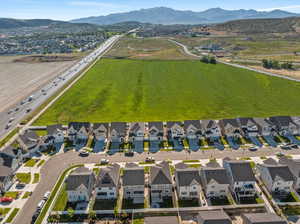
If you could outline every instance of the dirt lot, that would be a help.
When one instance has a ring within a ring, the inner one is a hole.
[[[33,63],[15,62],[16,59],[25,58],[22,56],[1,56],[0,59],[0,106],[0,112],[8,108],[17,103],[25,97],[29,95],[38,88],[44,85],[69,67],[77,61],[50,62],[37,62]]]

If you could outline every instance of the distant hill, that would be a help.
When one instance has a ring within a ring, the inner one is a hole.
[[[292,18],[270,19],[259,19],[243,20],[239,20],[227,22],[222,24],[217,24],[212,28],[218,31],[222,31],[234,33],[254,34],[257,33],[300,33],[300,17],[292,17]]]
[[[175,10],[170,8],[162,7],[155,7],[157,8],[144,9],[123,13],[118,13],[112,14],[105,16],[100,16],[90,17],[72,20],[71,22],[78,23],[89,23],[96,24],[105,25],[124,22],[129,21],[135,21],[143,23],[162,24],[202,24],[217,23],[221,23],[233,20],[244,19],[267,18],[282,18],[300,16],[300,14],[292,13],[280,10],[276,10],[268,12],[265,12],[253,10],[226,10],[219,8],[215,8],[209,9],[205,11],[200,12],[186,11]]]

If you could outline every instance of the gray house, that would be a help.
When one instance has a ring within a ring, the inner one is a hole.
[[[185,135],[188,141],[190,149],[194,151],[196,151],[200,148],[199,143],[200,138],[202,135],[202,129],[200,120],[187,120],[189,121],[184,121],[184,127]]]
[[[145,180],[144,171],[144,167],[134,166],[129,166],[131,167],[126,167],[125,166],[122,180],[123,178],[123,197],[127,200],[132,200],[134,204],[140,204],[144,203]]]
[[[229,216],[222,210],[213,210],[211,211],[200,211],[198,214],[197,218],[198,224],[231,224],[232,222]]]
[[[98,152],[103,151],[108,140],[108,132],[109,124],[107,123],[94,123],[93,126],[92,133],[93,131],[94,141],[94,148],[93,146],[94,152]]]
[[[170,167],[168,162],[165,161],[161,163],[154,166],[151,166],[150,171],[149,183],[150,187],[151,195],[151,202],[154,203],[161,203],[166,198],[172,198],[172,188],[173,190],[172,178],[170,170]]]
[[[21,149],[19,149],[15,148],[10,145],[11,146],[8,146],[1,151],[0,152],[0,159],[2,159],[3,163],[3,165],[10,167],[14,171],[22,165],[23,161],[23,154]]]
[[[275,124],[271,122],[269,118],[254,118],[255,123],[256,123],[258,128],[258,132],[259,136],[262,136],[269,145],[273,147],[277,147],[277,144],[273,137],[275,134],[276,136],[276,128]]]
[[[0,194],[2,194],[9,190],[13,183],[14,172],[13,172],[12,168],[6,166],[2,164],[1,159],[0,162]]]
[[[300,190],[300,160],[296,159],[292,159],[285,157],[287,156],[282,156],[281,158],[280,156],[279,163],[285,165],[287,165],[288,166],[290,171],[292,172],[294,180],[294,189],[299,192]]]
[[[41,145],[41,140],[40,138],[34,131],[26,130],[24,133],[20,134],[17,140],[23,150],[27,151],[26,155],[25,153],[24,156],[25,157],[30,157],[31,155],[39,150]]]
[[[101,168],[98,176],[96,182],[95,194],[96,199],[102,199],[113,200],[117,199],[119,191],[120,185],[120,167],[118,164],[114,164],[105,168]]]
[[[71,202],[87,202],[90,200],[94,186],[95,180],[95,176],[93,172],[87,168],[83,167],[79,167],[73,172],[69,175],[66,181],[66,189],[68,197],[68,201]]]
[[[184,149],[183,143],[184,135],[184,130],[181,122],[175,122],[169,121],[171,122],[167,122],[167,129],[168,141],[172,143],[175,150],[180,151]]]
[[[291,135],[295,135],[298,134],[298,127],[296,123],[294,123],[294,122],[290,116],[278,116],[274,117],[270,117],[270,121],[276,126],[276,130],[278,133],[279,134],[283,136]]]
[[[153,153],[159,151],[161,142],[163,141],[164,133],[163,123],[161,122],[149,122],[148,125],[148,135],[150,144],[150,148],[149,151]]]
[[[219,124],[221,128],[222,135],[225,136],[231,148],[236,149],[240,148],[239,147],[238,139],[241,137],[241,129],[237,119],[224,119],[219,121]]]
[[[292,117],[291,116],[292,121],[297,125],[297,130],[295,134],[296,135],[300,135],[300,116],[294,117],[296,116]]]
[[[57,124],[55,125],[51,125],[47,126],[47,136],[51,139],[50,143],[52,144],[59,143],[63,143],[64,141],[64,130],[62,125],[61,124]]]
[[[287,222],[285,220],[273,213],[245,213],[247,214],[242,214],[242,216],[243,224],[287,224]]]
[[[110,132],[109,136],[111,145],[110,144],[110,149],[112,152],[119,151],[120,149],[120,145],[125,142],[127,133],[127,124],[124,122],[113,122],[112,124],[111,122]]]
[[[145,123],[141,122],[133,122],[135,123],[130,123],[129,134],[129,140],[132,144],[133,146],[133,150],[139,153],[140,153],[144,152],[144,145],[145,127]]]
[[[70,122],[68,126],[68,128],[67,132],[69,140],[75,143],[76,144],[83,144],[86,142],[87,142],[89,136],[91,125],[90,123],[86,122]]]
[[[259,129],[258,125],[254,119],[255,118],[238,118],[239,125],[240,125],[243,136],[244,136],[249,139],[252,143],[260,147],[264,146],[262,144],[257,137],[259,136]]]
[[[202,132],[204,137],[208,139],[210,143],[212,143],[217,149],[224,150],[224,148],[225,148],[223,144],[222,145],[220,140],[221,134],[221,129],[216,120],[202,120],[201,123]]]

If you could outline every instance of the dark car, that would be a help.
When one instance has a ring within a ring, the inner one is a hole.
[[[284,145],[280,147],[282,148],[280,149],[287,150],[291,150],[292,148],[288,145]]]
[[[85,157],[89,156],[89,152],[85,151],[81,150],[83,151],[80,151],[79,155],[83,157]]]

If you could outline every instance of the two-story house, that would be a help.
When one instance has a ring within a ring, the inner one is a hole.
[[[75,202],[88,202],[90,199],[92,195],[93,190],[95,181],[95,176],[93,172],[89,169],[85,167],[80,167],[76,169],[67,177],[67,178],[65,182],[66,186],[66,190],[68,197],[68,202],[74,203]]]
[[[227,175],[227,173],[225,169],[221,167],[211,167],[207,166],[202,168],[201,167],[200,173],[202,185],[207,198],[211,199],[226,198],[228,194],[229,190],[229,179]]]
[[[285,156],[281,156],[279,160],[279,163],[283,165],[287,165],[292,173],[294,178],[294,189],[298,192],[300,192],[300,160],[298,159],[291,159]]]
[[[144,145],[145,127],[145,123],[143,122],[135,122],[130,124],[129,133],[129,140],[132,144],[133,146],[133,150],[139,153],[145,152],[144,151]]]
[[[230,189],[233,194],[236,198],[238,201],[245,199],[254,198],[256,195],[256,191],[255,187],[256,181],[254,174],[254,173],[251,167],[250,162],[241,160],[233,160],[229,158],[224,158],[223,161],[223,167],[226,169],[228,177],[229,177]]]
[[[257,124],[253,118],[238,118],[239,125],[240,125],[243,136],[244,136],[249,139],[254,144],[260,147],[264,146],[263,145],[259,140],[257,137],[258,137],[259,133],[258,125]]]
[[[274,137],[276,134],[276,128],[275,124],[271,122],[269,118],[254,118],[255,123],[256,123],[258,128],[258,132],[259,136],[263,137],[264,139],[269,145],[273,147],[277,147],[277,144],[275,140],[274,141]]]
[[[4,165],[2,160],[0,157],[0,195],[5,193],[5,192],[9,190],[9,188],[13,185],[13,181],[14,173],[12,169],[12,168],[9,167]]]
[[[51,143],[54,144],[59,144],[64,142],[64,130],[62,125],[61,124],[57,124],[55,125],[51,125],[47,126],[46,132],[47,130],[47,136],[50,137],[51,137]]]
[[[131,165],[124,168],[123,176],[122,181],[123,179],[123,195],[124,199],[129,200],[133,200],[131,201],[135,204],[143,204],[144,202],[145,184],[144,167],[140,167],[136,165],[134,166]]]
[[[164,201],[164,199],[168,198],[172,198],[173,186],[169,163],[165,161],[162,162],[154,166],[151,166],[150,169],[149,181],[151,197],[151,202],[154,203],[160,203]]]
[[[292,120],[297,126],[297,131],[295,131],[295,135],[300,135],[300,116],[294,116],[290,118],[292,119]]]
[[[127,130],[127,126],[126,122],[114,122],[112,123],[111,123],[109,139],[110,137],[110,150],[114,152],[120,150],[120,145],[124,143],[126,140]]]
[[[282,136],[297,135],[298,133],[298,127],[296,123],[294,123],[294,122],[290,116],[276,116],[274,117],[270,117],[270,121],[274,124],[275,124],[276,130],[278,134]]]
[[[187,120],[189,121],[184,121],[184,127],[185,135],[188,141],[190,149],[194,151],[197,151],[200,147],[199,142],[200,138],[202,135],[202,129],[200,120]]]
[[[117,164],[113,164],[105,168],[101,168],[98,176],[96,181],[95,196],[96,199],[114,200],[117,199],[120,187],[120,166]]]
[[[241,136],[241,130],[237,119],[224,119],[219,121],[219,124],[221,128],[222,135],[226,137],[227,141],[231,148],[236,149],[240,148],[239,147],[239,145],[238,141]]]
[[[86,122],[73,122],[69,123],[67,132],[69,140],[76,144],[83,144],[88,141],[91,126],[90,123]]]
[[[6,147],[1,151],[0,152],[0,158],[2,158],[5,165],[9,167],[14,171],[22,165],[23,161],[23,154],[21,149],[19,149],[15,148],[10,145]]]
[[[175,180],[178,197],[179,199],[184,200],[192,200],[194,199],[199,200],[201,189],[201,180],[199,172],[199,170],[195,168],[185,168],[183,164],[181,165],[183,166],[176,166],[175,175]]]
[[[267,160],[265,160],[263,164],[258,164],[257,166],[260,176],[261,179],[270,193],[271,193],[277,197],[285,197],[289,196],[292,190],[294,182],[294,178],[292,173],[288,167],[287,165],[278,164],[275,160],[274,160],[270,158]]]
[[[154,153],[159,151],[162,140],[163,142],[164,132],[163,123],[161,122],[149,122],[148,125],[148,136],[150,144],[149,145],[150,148],[149,149],[150,152]]]
[[[99,152],[104,150],[107,142],[108,140],[108,132],[109,124],[107,123],[94,123],[93,126],[92,131],[94,139],[94,149],[93,147],[94,152]]]
[[[184,135],[184,130],[181,122],[173,122],[169,121],[171,122],[167,122],[167,133],[169,142],[172,142],[173,146],[175,150],[180,151],[184,149],[183,143]]]
[[[219,126],[217,121],[215,120],[202,120],[201,123],[202,133],[204,137],[204,138],[208,139],[209,142],[215,145],[215,147],[221,150],[222,150],[225,148],[223,144],[222,145],[220,140],[221,136],[221,131],[220,126]]]
[[[212,210],[210,211],[200,211],[198,214],[197,218],[198,224],[231,224],[232,222],[229,216],[222,210]]]
[[[241,215],[242,221],[243,221],[242,224],[287,224],[287,222],[285,220],[274,213],[245,213]]]
[[[36,132],[30,130],[26,130],[25,132],[20,134],[17,140],[20,145],[20,146],[26,153],[22,155],[25,157],[30,157],[36,152],[40,149],[41,143],[41,139],[36,133]]]

